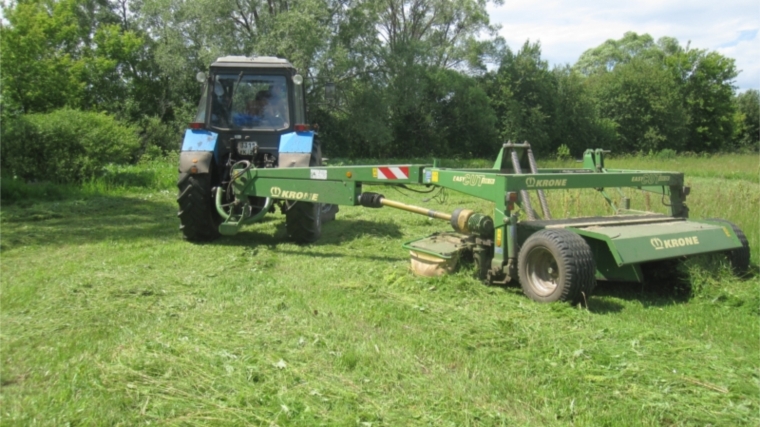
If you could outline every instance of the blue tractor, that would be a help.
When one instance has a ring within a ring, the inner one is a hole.
[[[295,202],[254,196],[243,205],[233,197],[230,187],[232,167],[260,168],[322,166],[320,145],[316,134],[307,124],[303,79],[294,66],[285,59],[270,57],[227,56],[219,58],[210,66],[209,73],[199,72],[197,78],[204,86],[196,117],[185,132],[179,159],[178,197],[180,228],[186,240],[197,242],[212,241],[220,236],[220,225],[225,217],[233,213],[255,219],[279,207],[286,217],[287,236],[297,243],[309,243],[319,238],[322,221],[334,219],[338,206],[299,201]]]

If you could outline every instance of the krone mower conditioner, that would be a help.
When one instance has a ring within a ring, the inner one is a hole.
[[[190,241],[210,241],[221,235],[235,235],[242,225],[260,220],[278,206],[285,214],[288,237],[299,244],[318,240],[323,222],[334,218],[339,205],[373,208],[389,207],[448,221],[453,229],[402,244],[411,254],[412,270],[417,274],[431,276],[452,272],[460,258],[473,259],[478,277],[489,284],[505,284],[516,278],[527,296],[538,302],[577,301],[591,294],[598,280],[643,281],[642,263],[706,253],[725,253],[736,275],[747,273],[751,252],[745,235],[736,225],[722,219],[689,220],[683,174],[678,172],[606,169],[603,149],[585,151],[582,169],[538,169],[529,144],[505,143],[491,169],[454,169],[425,164],[323,167],[317,135],[307,127],[302,78],[287,61],[277,58],[224,57],[212,64],[209,75],[199,73],[198,78],[205,86],[197,117],[185,134],[179,164],[179,215],[183,234]],[[435,186],[450,189],[489,201],[495,206],[491,215],[462,208],[446,213],[393,201],[380,194],[362,191],[363,184]],[[612,216],[553,219],[545,197],[548,190],[582,188],[596,189],[609,203]],[[623,195],[616,204],[604,188],[635,188],[660,195],[669,207],[669,215],[630,209],[630,200]],[[541,214],[532,206],[530,192],[536,192]]]

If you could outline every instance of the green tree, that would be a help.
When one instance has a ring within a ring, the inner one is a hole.
[[[688,150],[698,152],[713,152],[729,147],[733,133],[735,109],[733,81],[737,75],[734,60],[717,53],[687,48],[667,58],[666,62],[675,74],[680,88],[687,116],[688,138]]]
[[[485,0],[433,1],[426,0],[398,1],[363,0],[350,3],[351,7],[336,20],[336,35],[328,45],[324,57],[317,61],[313,74],[316,78],[315,88],[327,81],[336,81],[340,99],[319,115],[332,114],[336,120],[347,124],[345,129],[354,128],[352,123],[363,123],[367,129],[388,128],[392,132],[368,133],[357,141],[369,153],[397,156],[414,153],[422,155],[436,152],[448,144],[448,131],[437,125],[438,118],[455,111],[449,108],[445,114],[435,102],[441,99],[451,99],[472,92],[444,70],[474,74],[484,72],[486,61],[495,56],[503,42],[495,36],[496,28],[489,25]],[[469,150],[460,143],[450,145],[465,154]],[[478,109],[483,103],[471,102],[462,105]],[[313,91],[311,99],[318,101],[321,91]],[[365,117],[364,110],[375,112],[371,117]],[[491,38],[481,39],[483,35]]]
[[[734,105],[732,101],[734,90],[733,81],[737,74],[733,59],[727,58],[715,52],[691,48],[688,44],[682,47],[674,37],[663,37],[656,41],[647,34],[640,35],[628,31],[621,40],[609,40],[597,47],[584,52],[574,67],[598,87],[598,81],[611,82],[616,79],[605,77],[622,67],[628,67],[634,62],[638,62],[634,69],[651,71],[650,80],[643,76],[635,81],[643,85],[658,85],[651,89],[652,93],[661,93],[664,88],[661,74],[656,71],[660,69],[669,73],[681,98],[681,109],[686,127],[687,143],[683,144],[681,138],[662,140],[665,145],[652,142],[663,136],[662,129],[646,137],[640,135],[636,139],[649,141],[645,145],[663,146],[660,148],[683,149],[694,151],[716,151],[722,149],[734,133]],[[641,131],[648,128],[649,117],[641,117],[641,122],[637,123],[632,111],[627,115],[633,118],[626,120],[626,124],[616,122],[619,131],[633,136],[624,126],[633,126]],[[635,88],[634,81],[625,86],[640,94],[647,90]],[[667,133],[672,136],[681,133],[677,128]],[[624,146],[633,143],[626,139]],[[600,99],[601,104],[608,102]]]
[[[541,51],[540,44],[527,41],[516,54],[508,49],[497,72],[488,78],[489,96],[498,120],[497,128],[501,141],[530,142],[535,153],[546,154],[556,150],[553,141],[555,133],[557,101],[557,80],[548,67],[548,63],[541,59]]]
[[[569,66],[555,68],[552,72],[556,82],[556,111],[554,121],[554,134],[552,138],[551,149],[565,145],[570,151],[571,155],[579,158],[587,148],[613,148],[617,137],[616,124],[611,120],[600,115],[597,110],[594,97],[592,92],[587,84],[587,79]]]
[[[485,61],[496,48],[495,28],[489,24],[485,0],[399,0],[381,1],[371,0],[377,17],[376,30],[379,43],[370,54],[375,65],[372,74],[389,103],[387,121],[393,132],[392,142],[386,150],[390,153],[402,153],[413,148],[417,154],[437,153],[449,147],[461,153],[472,151],[447,140],[449,133],[437,122],[437,118],[450,114],[467,115],[462,110],[468,107],[478,109],[483,105],[476,103],[463,104],[458,111],[449,106],[445,113],[437,101],[464,97],[467,92],[458,80],[442,70],[455,70],[477,73],[485,70]],[[471,129],[473,134],[481,132],[474,125]],[[490,36],[491,39],[479,40],[480,35]]]
[[[573,68],[585,75],[591,75],[597,73],[608,71],[612,71],[617,65],[628,63],[634,58],[658,61],[662,61],[662,53],[658,46],[650,35],[646,34],[640,35],[634,32],[626,32],[620,40],[609,39],[599,46],[585,51],[579,58]]]
[[[430,92],[426,98],[431,105],[433,127],[438,130],[438,139],[428,141],[430,152],[447,156],[492,157],[498,150],[500,143],[497,137],[496,123],[497,119],[485,90],[475,79],[452,70],[441,69],[427,77],[431,80]]]
[[[617,137],[615,122],[598,114],[593,92],[587,83],[587,78],[569,66],[557,67],[550,71],[547,62],[542,60],[540,44],[527,41],[516,54],[508,50],[504,56],[497,72],[489,74],[483,81],[498,119],[497,127],[501,141],[511,140],[515,142],[528,141],[539,155],[552,155],[563,145],[575,156],[580,156],[585,149],[597,147],[611,148]]]
[[[657,65],[642,59],[634,59],[627,63],[616,66],[613,71],[602,73],[589,82],[594,95],[600,117],[615,122],[616,133],[614,150],[627,152],[634,151],[657,151],[667,148],[678,150],[685,150],[688,135],[687,118],[679,88],[669,71]]]
[[[734,143],[737,148],[747,149],[757,151],[760,147],[760,92],[754,89],[750,89],[736,96],[734,100],[737,112],[735,117],[736,123],[736,132],[734,138]]]
[[[9,24],[0,27],[0,54],[2,77],[2,98],[4,114],[44,112],[65,106],[76,108],[116,111],[128,96],[130,75],[125,67],[126,62],[141,48],[142,40],[136,33],[122,28],[119,19],[106,0],[33,0],[14,3],[4,11]]]

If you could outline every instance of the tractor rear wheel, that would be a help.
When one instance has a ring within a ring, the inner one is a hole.
[[[518,260],[518,276],[524,293],[530,298],[539,302],[552,302],[559,301],[575,303],[581,300],[584,294],[588,296],[595,286],[596,282],[595,276],[596,270],[595,262],[591,249],[584,239],[578,235],[566,230],[547,229],[535,233],[526,240],[519,253]]]
[[[319,203],[297,202],[292,202],[287,209],[285,213],[286,217],[286,228],[289,239],[297,243],[313,243],[321,236],[322,208],[323,204]]]
[[[736,235],[743,247],[728,251],[725,253],[728,260],[731,265],[733,273],[737,276],[742,276],[748,273],[750,261],[750,247],[746,236],[738,226],[728,220],[717,218],[712,218],[708,220],[723,223],[730,227]]]
[[[194,174],[180,173],[178,181],[179,194],[177,200],[179,207],[178,216],[180,220],[180,228],[185,239],[194,242],[205,242],[214,240],[220,236],[218,226],[223,221],[216,209],[214,199],[212,195],[211,174]]]
[[[321,234],[321,226],[323,222],[334,220],[338,209],[337,205],[330,204],[303,202],[287,202],[285,206],[286,223],[286,227],[288,238],[293,241],[301,244],[312,243],[318,240]],[[322,166],[322,156],[319,141],[315,138],[309,162],[309,166]]]

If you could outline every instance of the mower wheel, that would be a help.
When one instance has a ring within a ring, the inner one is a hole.
[[[180,228],[185,239],[194,242],[205,242],[214,240],[220,236],[218,226],[223,220],[216,210],[214,200],[212,196],[211,179],[211,174],[194,174],[180,173],[178,181],[179,194],[177,200],[179,207],[178,216],[180,220]]]
[[[559,301],[575,303],[581,300],[584,294],[588,296],[595,286],[596,282],[595,276],[596,270],[595,262],[591,249],[584,239],[578,235],[567,230],[555,229],[546,229],[535,233],[527,239],[520,250],[518,257],[518,276],[524,293],[530,298],[539,302],[552,302]]]
[[[738,226],[728,220],[717,218],[711,218],[709,221],[721,222],[731,227],[741,243],[743,247],[728,251],[725,253],[728,260],[731,265],[733,273],[737,276],[743,276],[749,271],[750,257],[750,247],[746,236]]]
[[[297,243],[311,243],[317,241],[321,234],[321,217],[323,204],[317,203],[299,202],[295,202],[289,205],[285,212],[286,218],[286,228],[288,236],[291,240]]]

